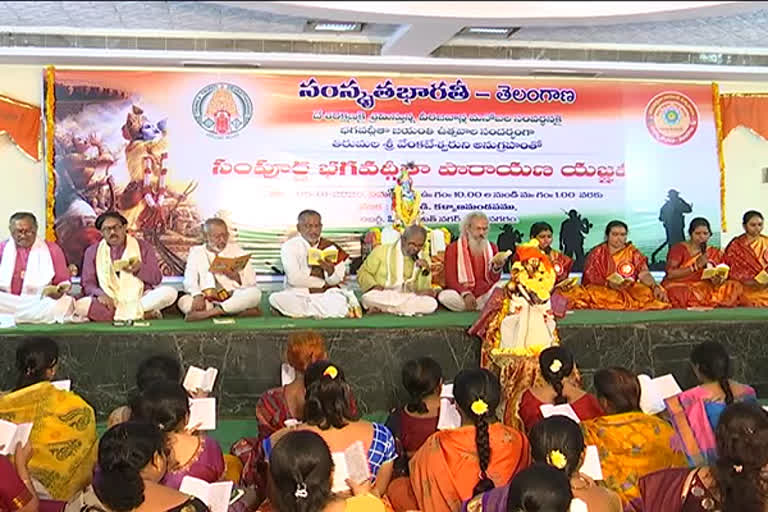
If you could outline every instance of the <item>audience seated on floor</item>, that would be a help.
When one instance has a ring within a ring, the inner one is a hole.
[[[67,500],[90,481],[92,468],[96,458],[97,442],[95,415],[93,408],[76,393],[56,388],[51,382],[55,377],[59,359],[59,346],[50,338],[28,338],[21,342],[16,351],[17,381],[15,390],[0,397],[0,418],[16,424],[33,423],[30,441],[32,448],[32,456],[28,463],[29,472],[40,497],[57,500]]]
[[[441,392],[443,385],[442,369],[436,361],[429,357],[423,357],[418,359],[407,361],[402,368],[402,383],[409,396],[408,402],[405,406],[397,408],[391,411],[386,424],[392,432],[397,444],[398,457],[395,463],[395,472],[396,476],[408,475],[408,461],[430,436],[437,431],[441,404]]]
[[[573,508],[572,503],[572,494],[567,477],[561,472],[545,464],[536,464],[521,471],[510,483],[508,497],[504,508],[498,509],[503,511],[526,512],[584,512]],[[469,508],[467,512],[474,512]],[[489,508],[490,511],[496,508]]]

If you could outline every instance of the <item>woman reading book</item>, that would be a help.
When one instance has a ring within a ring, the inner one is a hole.
[[[728,279],[729,267],[723,263],[723,254],[718,248],[707,245],[711,234],[711,228],[707,219],[698,216],[692,220],[689,226],[689,240],[678,243],[670,249],[667,259],[665,280],[661,283],[667,291],[670,303],[676,308],[705,307],[735,307],[743,294],[743,286],[740,282]]]
[[[759,211],[750,210],[743,215],[743,225],[745,233],[731,240],[725,251],[724,260],[730,267],[730,274],[732,278],[744,284],[744,291],[739,305],[751,307],[768,307],[768,237],[761,234],[764,222],[763,216]]]
[[[666,309],[670,307],[665,289],[656,283],[648,268],[647,259],[632,243],[627,241],[628,227],[623,221],[613,220],[607,224],[605,231],[606,241],[592,249],[587,257],[581,285],[560,292],[569,299],[569,308],[576,309],[641,310],[657,310]]]

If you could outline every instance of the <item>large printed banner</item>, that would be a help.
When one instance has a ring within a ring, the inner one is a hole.
[[[325,232],[342,243],[354,257],[361,253],[361,237],[369,227],[387,225],[393,219],[388,191],[405,163],[414,162],[413,186],[422,192],[423,222],[457,231],[461,217],[472,210],[486,211],[492,222],[491,239],[507,246],[526,236],[533,221],[548,221],[555,227],[555,244],[581,260],[583,252],[602,241],[604,224],[615,217],[630,224],[630,239],[654,261],[664,261],[668,240],[676,241],[692,216],[706,216],[716,228],[719,223],[719,173],[711,88],[706,85],[585,80],[540,80],[458,77],[330,75],[303,73],[279,74],[162,71],[55,70],[56,195],[56,234],[71,261],[78,263],[86,245],[99,237],[91,225],[96,215],[110,208],[124,212],[136,234],[154,243],[167,275],[181,275],[188,248],[200,241],[200,222],[214,214],[228,218],[259,272],[279,271],[279,244],[294,233],[298,211],[311,207],[322,213]]]

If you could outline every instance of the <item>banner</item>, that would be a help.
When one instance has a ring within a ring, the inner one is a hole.
[[[99,237],[90,226],[94,216],[111,207],[124,212],[136,234],[155,243],[166,275],[180,275],[189,246],[200,242],[200,222],[215,214],[228,219],[259,273],[279,270],[279,244],[294,233],[297,214],[307,207],[321,212],[326,235],[339,241],[354,258],[361,254],[361,236],[371,227],[388,225],[392,215],[389,192],[403,164],[414,162],[413,186],[422,192],[423,221],[431,226],[445,226],[457,233],[461,217],[473,210],[485,211],[492,223],[490,238],[505,245],[527,238],[531,223],[545,220],[554,226],[555,243],[582,262],[584,252],[602,241],[605,223],[621,218],[630,226],[630,240],[663,268],[669,241],[676,242],[692,216],[706,216],[716,229],[719,222],[719,173],[711,88],[707,85],[586,80],[538,80],[445,76],[364,75],[295,73],[271,74],[248,72],[55,70],[56,181],[56,237],[76,264],[86,245]]]

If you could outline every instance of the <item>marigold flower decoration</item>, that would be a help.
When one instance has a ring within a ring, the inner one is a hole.
[[[536,294],[543,301],[548,300],[554,287],[557,275],[548,256],[539,249],[539,243],[537,239],[533,239],[523,244],[518,245],[516,249],[516,260],[513,264],[511,269],[516,281],[523,286],[529,291]]]
[[[564,470],[568,463],[567,458],[563,453],[558,450],[553,450],[547,455],[547,460],[548,464],[560,470]]]
[[[332,379],[336,378],[338,374],[338,371],[336,367],[332,365],[331,365],[327,367],[323,373],[324,376],[328,376]]]
[[[481,416],[487,413],[489,408],[487,403],[481,399],[476,399],[471,405],[471,410],[476,416]]]
[[[551,363],[549,367],[549,370],[554,373],[558,373],[561,370],[563,366],[562,362],[558,359],[554,359]]]

